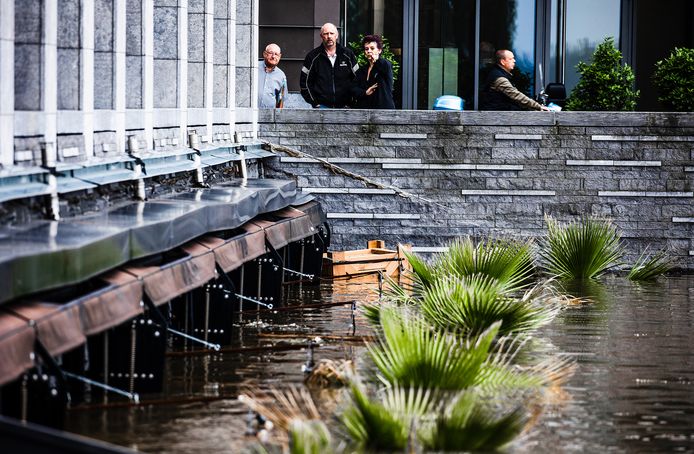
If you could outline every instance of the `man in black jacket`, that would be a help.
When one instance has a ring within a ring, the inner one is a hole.
[[[513,84],[511,80],[511,72],[515,66],[515,56],[511,51],[505,50],[498,50],[495,55],[496,59],[496,64],[489,73],[485,84],[482,93],[480,105],[480,110],[510,111],[515,110],[539,110],[548,111],[549,109],[528,97],[517,89]]]
[[[301,94],[306,101],[314,107],[341,108],[348,106],[351,100],[351,91],[358,65],[354,53],[349,49],[339,44],[337,28],[331,23],[327,23],[322,26],[320,33],[322,44],[308,53],[305,58],[300,79]]]

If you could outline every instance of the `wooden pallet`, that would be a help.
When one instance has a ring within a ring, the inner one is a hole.
[[[400,264],[405,269],[412,270],[403,252],[411,252],[411,245],[398,245],[396,250],[386,249],[383,241],[378,240],[368,242],[368,248],[357,250],[328,252],[324,254],[323,266],[324,276],[339,277],[379,273],[397,279],[400,275]]]

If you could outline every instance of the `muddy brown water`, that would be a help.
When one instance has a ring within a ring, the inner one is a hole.
[[[575,296],[593,296],[596,302],[569,306],[550,324],[537,333],[533,346],[539,354],[568,354],[576,359],[577,371],[560,390],[555,405],[548,407],[532,430],[507,448],[508,452],[530,453],[673,452],[694,452],[694,274],[664,279],[655,284],[637,285],[619,277],[608,277],[598,285],[570,289]],[[226,352],[186,356],[169,356],[166,361],[167,375],[164,392],[156,395],[144,395],[142,405],[83,408],[69,411],[65,430],[145,452],[158,453],[235,453],[244,451],[253,440],[245,436],[247,408],[235,398],[247,387],[265,389],[303,383],[302,366],[307,361],[307,340],[316,336],[331,337],[314,350],[314,360],[352,358],[362,372],[370,367],[363,343],[337,341],[338,336],[370,335],[369,327],[349,302],[361,303],[376,298],[375,284],[355,281],[324,281],[320,286],[291,286],[287,288],[287,304],[297,308],[290,311],[247,313],[235,327],[235,341]],[[342,303],[348,304],[302,308],[303,305]],[[283,349],[268,349],[274,345]]]

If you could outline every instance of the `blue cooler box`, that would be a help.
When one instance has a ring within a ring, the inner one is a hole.
[[[464,110],[464,100],[458,96],[450,95],[444,95],[437,98],[434,103],[433,108],[435,110],[451,110],[460,111]]]

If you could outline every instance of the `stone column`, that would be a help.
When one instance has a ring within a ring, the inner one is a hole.
[[[143,66],[142,89],[142,100],[144,139],[145,143],[144,150],[151,150],[153,147],[153,117],[154,95],[153,87],[154,59],[154,0],[144,0],[142,4],[143,9],[142,14],[142,40]]]
[[[127,141],[125,129],[126,125],[126,81],[127,77],[126,58],[127,26],[126,0],[114,0],[114,10],[113,14],[114,26],[114,41],[113,45],[114,53],[114,85],[113,89],[114,97],[114,126],[116,138],[116,152],[120,154],[125,152],[125,145]]]
[[[214,108],[213,103],[214,81],[214,22],[215,0],[205,0],[205,11],[204,15],[205,21],[204,50],[204,79],[204,96],[203,105],[206,112],[205,116],[206,134],[211,140],[213,132]],[[219,1],[229,1],[227,0],[216,0]]]
[[[42,54],[43,72],[41,80],[42,97],[43,102],[44,126],[43,130],[44,142],[54,144],[49,148],[51,151],[47,159],[53,162],[57,162],[57,36],[58,14],[57,1],[45,1],[43,4],[43,24]]]
[[[236,7],[237,0],[231,0],[229,5],[228,28],[228,45],[227,49],[228,61],[227,84],[228,102],[227,117],[231,134],[235,131],[236,117],[236,29],[236,22],[237,16],[236,11]]]
[[[179,138],[179,146],[184,146],[187,142],[188,106],[188,0],[178,0],[178,81],[177,85],[178,95],[177,106],[178,108],[179,130],[178,134]]]
[[[82,112],[82,131],[84,142],[84,155],[88,161],[94,156],[94,64],[95,38],[95,9],[93,0],[81,0],[80,11],[81,9],[81,39],[80,64],[81,68],[80,87],[81,94],[80,99],[80,109]]]
[[[14,13],[14,0],[0,0],[0,93],[3,93],[0,97],[0,166],[7,167],[12,166],[14,162],[14,62]]]

